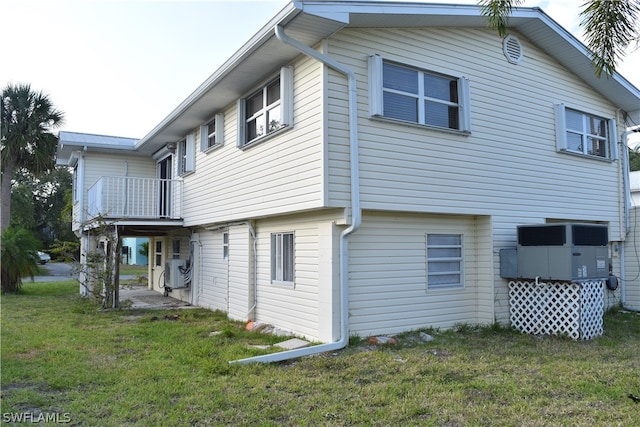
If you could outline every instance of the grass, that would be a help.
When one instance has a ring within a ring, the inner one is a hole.
[[[396,346],[372,346],[354,337],[346,350],[270,365],[228,365],[228,361],[262,353],[248,344],[269,344],[283,339],[246,331],[242,324],[231,322],[223,314],[201,309],[174,311],[97,311],[93,305],[76,297],[77,285],[73,282],[43,283],[25,283],[22,294],[2,296],[2,413],[66,414],[74,425],[94,426],[251,425],[333,425],[534,426],[550,425],[619,426],[640,425],[640,406],[627,396],[640,396],[640,314],[617,311],[605,315],[605,335],[589,341],[574,341],[560,337],[526,336],[498,326],[479,328],[463,324],[451,331],[427,331],[435,339],[426,343],[417,332],[401,335]],[[164,315],[180,313],[179,321],[164,320]]]
[[[146,265],[143,266],[139,265],[133,265],[121,264],[120,267],[120,275],[147,275],[148,273],[148,266]]]

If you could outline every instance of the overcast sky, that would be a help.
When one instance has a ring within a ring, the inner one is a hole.
[[[57,107],[66,114],[62,130],[138,138],[143,137],[172,111],[281,9],[287,4],[289,0],[239,1],[180,1],[54,0],[0,0],[1,61],[0,66],[0,83],[4,88],[7,83],[31,83],[32,89],[45,91]],[[523,6],[537,6],[581,40],[578,12],[583,0],[526,0]],[[640,89],[640,50],[635,50],[618,67],[618,71]],[[437,0],[436,3],[477,3],[473,0]]]

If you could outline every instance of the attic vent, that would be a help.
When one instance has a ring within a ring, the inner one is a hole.
[[[513,64],[517,64],[521,62],[523,55],[522,46],[518,38],[510,34],[504,38],[503,43],[503,50],[504,54],[508,61]]]

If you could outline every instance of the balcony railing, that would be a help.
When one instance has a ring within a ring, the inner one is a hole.
[[[127,219],[131,218],[148,219],[178,219],[182,218],[183,194],[183,182],[179,180],[131,177],[106,177],[102,176],[88,191],[87,210],[89,220],[101,216],[105,218],[118,218]]]

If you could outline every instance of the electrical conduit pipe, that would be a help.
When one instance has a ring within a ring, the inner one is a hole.
[[[351,224],[340,234],[340,309],[341,335],[338,341],[309,347],[231,361],[230,364],[265,363],[276,362],[344,348],[348,343],[349,332],[348,323],[348,236],[359,229],[361,222],[361,213],[359,187],[358,134],[357,125],[357,93],[355,73],[347,67],[311,48],[287,36],[281,26],[277,25],[274,30],[276,36],[280,41],[317,60],[346,76],[348,81],[349,125],[350,166],[351,184]]]

